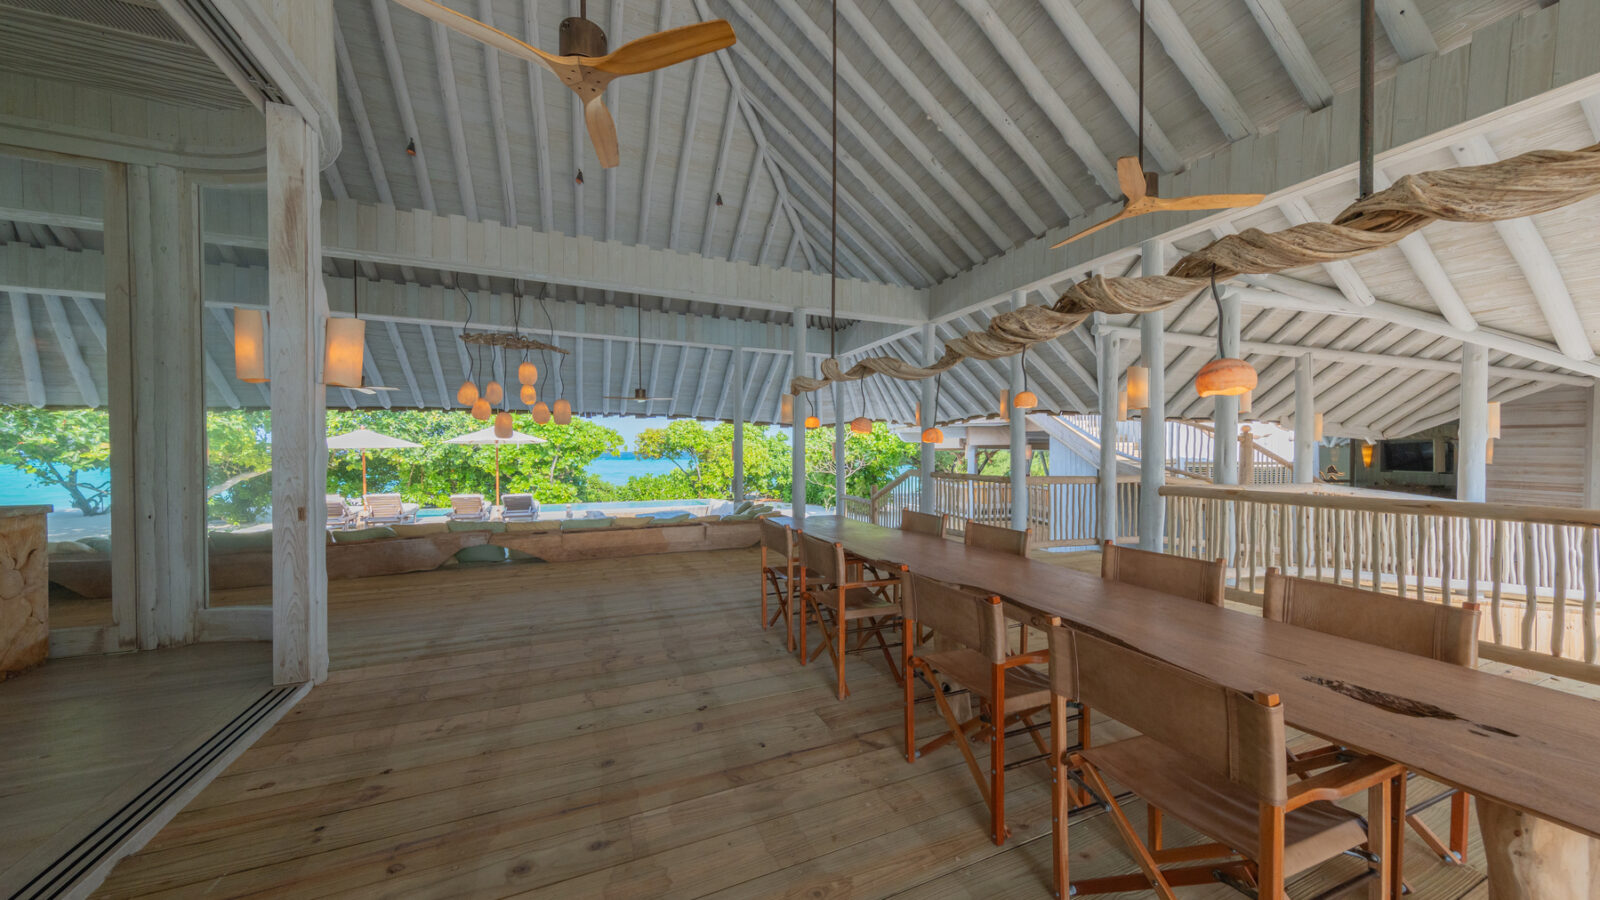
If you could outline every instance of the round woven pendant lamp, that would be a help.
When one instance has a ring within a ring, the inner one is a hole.
[[[1235,358],[1223,358],[1210,361],[1204,365],[1196,377],[1195,384],[1197,394],[1201,397],[1228,396],[1240,396],[1256,387],[1258,378],[1256,372],[1248,362]]]

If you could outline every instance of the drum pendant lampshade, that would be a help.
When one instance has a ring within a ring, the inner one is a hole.
[[[818,417],[814,415],[809,415],[804,421],[805,428],[810,429],[814,429],[820,427],[820,421]]]
[[[538,376],[538,370],[536,365],[530,361],[523,361],[518,368],[518,377],[519,383],[530,386],[536,384]]]
[[[532,406],[537,400],[537,389],[532,383],[524,383],[519,392],[521,401],[526,405]]]
[[[1129,403],[1129,394],[1127,389],[1119,390],[1116,420],[1120,422],[1128,421]]]
[[[483,394],[483,398],[487,400],[490,405],[500,404],[503,399],[503,389],[498,381],[491,380],[485,387]]]
[[[553,411],[552,418],[555,424],[564,425],[571,423],[572,411],[570,402],[563,398],[557,400],[553,407]]]
[[[1241,416],[1250,413],[1252,408],[1253,390],[1239,394],[1238,408],[1238,412]]]
[[[1486,441],[1486,446],[1485,465],[1493,464],[1494,448],[1495,440],[1491,439]]]
[[[850,423],[850,429],[853,433],[861,435],[869,434],[872,430],[872,421],[863,416],[853,419]]]
[[[1313,440],[1319,442],[1323,440],[1324,436],[1324,421],[1322,413],[1315,413],[1313,420]]]
[[[456,397],[460,405],[472,408],[480,396],[477,386],[472,381],[468,380],[463,382],[459,388]]]
[[[1038,407],[1038,399],[1035,393],[1028,390],[1021,391],[1013,398],[1012,403],[1013,408],[1026,410]]]
[[[548,424],[551,420],[551,411],[548,405],[543,401],[539,401],[533,405],[531,412],[532,417],[535,423],[541,425]]]
[[[265,315],[262,310],[234,307],[234,320],[236,376],[238,380],[249,383],[264,383],[268,381],[265,345],[266,330]]]
[[[367,324],[365,319],[348,318],[334,318],[330,316],[323,330],[328,341],[322,357],[322,383],[334,387],[361,388],[361,365],[366,354],[367,340]]]
[[[1130,366],[1127,371],[1127,386],[1126,391],[1128,410],[1143,410],[1149,408],[1149,368],[1141,366]]]
[[[921,439],[923,443],[935,444],[942,443],[944,439],[942,430],[936,427],[928,427],[922,432]]]
[[[1487,415],[1487,437],[1491,440],[1501,438],[1501,404],[1498,400],[1487,403],[1488,410]]]
[[[503,440],[511,437],[512,433],[512,415],[507,411],[502,411],[494,416],[494,436]]]
[[[793,411],[794,395],[785,393],[780,397],[780,407],[778,419],[779,424],[792,424],[793,420]]]
[[[1002,421],[1009,422],[1010,418],[1011,402],[1011,395],[1009,390],[1002,390],[998,392],[999,399],[998,418]]]
[[[1209,361],[1196,376],[1195,385],[1197,394],[1202,397],[1227,396],[1239,396],[1254,389],[1257,384],[1257,374],[1251,365],[1242,359],[1225,358]]]

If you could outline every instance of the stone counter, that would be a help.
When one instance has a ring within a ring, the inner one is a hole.
[[[46,541],[46,516],[52,509],[48,506],[0,506],[0,680],[40,664],[47,658],[49,640]]]

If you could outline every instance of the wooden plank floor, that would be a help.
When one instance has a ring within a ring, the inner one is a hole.
[[[55,660],[0,684],[0,895],[7,895],[139,791],[271,687],[270,646],[264,643],[212,644],[147,652]]]
[[[1013,839],[1000,849],[987,840],[982,800],[953,747],[910,765],[901,756],[900,693],[879,662],[852,660],[853,697],[837,702],[825,667],[800,668],[783,649],[782,636],[757,627],[755,553],[726,551],[583,563],[516,565],[338,582],[329,587],[333,674],[211,785],[140,853],[123,861],[102,888],[104,897],[189,896],[891,897],[1048,897],[1048,781],[1042,767],[1015,769],[1008,795]],[[1413,838],[1409,877],[1418,900],[1474,896],[1482,879],[1475,869],[1439,865]],[[1090,816],[1073,827],[1074,871],[1086,875],[1131,870],[1104,817]],[[1297,897],[1335,882],[1339,873],[1316,872],[1296,886]],[[1185,897],[1237,897],[1225,887],[1186,890]],[[938,733],[927,709],[922,734]]]

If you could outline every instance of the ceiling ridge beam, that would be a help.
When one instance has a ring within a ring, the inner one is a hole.
[[[1068,147],[1082,161],[1108,198],[1115,199],[1122,196],[1113,164],[1018,40],[1004,24],[988,0],[958,0],[959,4],[977,24],[1026,89],[1027,95],[1045,114]]]
[[[998,247],[1008,246],[1009,242],[1004,233],[961,185],[944,170],[932,153],[906,126],[879,94],[856,87],[855,93],[935,179]],[[847,104],[840,102],[839,117],[844,127],[895,181],[967,256],[971,264],[981,261],[984,256],[957,225],[850,111]],[[831,94],[788,45],[777,37],[763,19],[751,12],[742,0],[725,0],[757,34],[794,75],[820,100]],[[758,70],[757,74],[780,96],[793,96],[782,79],[760,64],[760,55],[741,42],[733,47],[736,56]],[[840,72],[846,85],[862,85],[861,76],[847,59],[840,58]],[[872,181],[868,183],[881,193],[886,193]],[[808,37],[813,37],[813,29],[803,29]],[[797,97],[789,106],[798,105]]]
[[[1583,362],[1594,359],[1596,355],[1559,266],[1531,217],[1496,221],[1492,224],[1522,272],[1559,348],[1572,359]],[[1499,157],[1484,134],[1478,134],[1452,145],[1451,151],[1458,164],[1466,166],[1482,165],[1498,161]]]
[[[951,48],[914,0],[889,0],[889,5],[931,56],[940,63],[941,70],[1004,140],[1059,208],[1069,217],[1082,217],[1086,211],[1082,203],[1067,187],[993,96],[961,61],[962,57]],[[1020,206],[1019,214],[1031,234],[1040,235],[1046,226],[1023,197],[1017,196]],[[864,16],[858,14],[858,28],[871,26]],[[996,162],[991,158],[982,163],[983,168],[996,168]]]
[[[1331,104],[1336,94],[1280,0],[1244,0],[1266,39],[1309,108],[1314,111],[1324,108]]]

